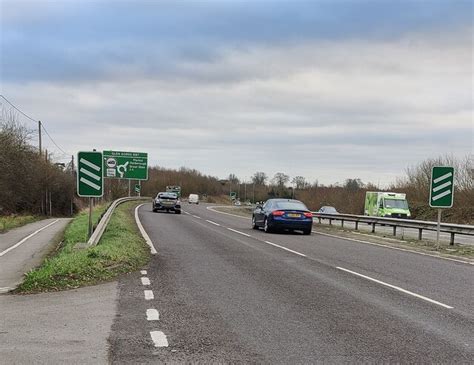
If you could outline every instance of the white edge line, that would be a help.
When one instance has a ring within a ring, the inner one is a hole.
[[[206,220],[206,222],[207,222],[214,225],[218,226],[222,226],[221,225],[217,223],[210,220]]]
[[[154,299],[154,295],[152,290],[144,290],[145,301],[146,300],[150,300]]]
[[[156,248],[154,247],[153,243],[148,235],[145,230],[139,218],[138,211],[140,207],[146,204],[147,203],[143,203],[135,208],[135,220],[140,231],[143,237],[150,248],[151,254],[155,255],[157,252]]]
[[[155,347],[168,347],[168,343],[166,335],[161,331],[151,331],[150,334]]]
[[[1,252],[0,253],[0,257],[4,256],[7,253],[12,250],[16,248],[25,242],[30,238],[47,228],[52,225],[58,222],[59,220],[60,219],[56,219],[56,220],[37,230],[32,233],[24,238],[20,241],[12,246]]]
[[[4,287],[0,288],[0,294],[2,294],[6,293],[15,289],[16,288],[10,287]]]
[[[335,267],[338,269],[352,274],[366,279],[374,282],[391,288],[413,296],[418,298],[443,307],[449,309],[453,309],[453,307],[434,300],[423,296],[412,292],[394,285],[390,284],[384,282],[370,277],[350,270],[340,267]]]
[[[147,271],[146,270],[142,270],[140,271],[141,275],[147,275]]]
[[[147,286],[148,286],[152,283],[150,283],[150,279],[147,277],[142,277],[141,279],[142,285]]]
[[[268,244],[279,248],[290,252],[298,255],[304,257],[306,257],[306,255],[293,250],[287,248],[283,246],[278,245],[269,241],[263,241]]]
[[[227,215],[244,219],[249,220],[252,218],[250,217],[246,217],[233,214],[219,211],[212,208],[223,207],[232,207],[230,206],[212,206],[210,207],[206,207],[206,209],[219,214],[223,214]]]
[[[337,238],[344,240],[350,241],[378,246],[390,249],[408,252],[425,256],[433,257],[434,258],[447,260],[470,265],[474,265],[474,262],[470,262],[442,256],[438,256],[430,254],[412,250],[403,248],[390,246],[362,240],[334,235],[320,232],[313,230],[312,232],[316,234]]]
[[[231,228],[226,228],[231,231],[242,235],[247,237],[251,237],[251,235],[245,233]]]

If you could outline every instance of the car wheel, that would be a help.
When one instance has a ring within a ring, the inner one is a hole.
[[[268,221],[269,220],[265,219],[264,224],[264,230],[266,233],[270,233],[272,232],[272,228],[269,226]]]
[[[312,230],[311,228],[307,228],[309,229],[304,229],[303,232],[304,235],[310,235]]]
[[[181,210],[177,210],[176,209],[175,214],[181,214]]]
[[[256,225],[256,220],[255,216],[252,216],[252,229],[253,229],[257,230],[258,228],[257,223]]]

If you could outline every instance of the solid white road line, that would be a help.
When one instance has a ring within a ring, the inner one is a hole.
[[[145,301],[146,300],[152,300],[154,299],[154,295],[152,290],[144,290]]]
[[[136,207],[135,212],[135,219],[138,227],[143,237],[150,248],[150,252],[154,255],[157,254],[157,251],[154,246],[153,243],[148,235],[145,230],[139,218],[138,211],[141,206],[145,205],[145,203]]]
[[[440,259],[448,260],[470,265],[474,265],[474,262],[469,262],[457,259],[430,254],[403,248],[390,246],[388,245],[380,244],[372,242],[345,237],[324,233],[317,231],[311,231],[316,234],[331,237],[340,239],[350,241],[378,246],[395,250],[403,251],[407,252],[435,258]]]
[[[247,237],[251,237],[251,235],[245,233],[231,228],[226,228],[231,231],[242,235]]]
[[[196,215],[192,215],[194,218],[200,219],[202,218]]]
[[[150,279],[146,277],[142,277],[141,279],[142,285],[146,286],[150,285]]]
[[[28,240],[30,238],[47,228],[51,226],[59,221],[59,219],[56,219],[56,220],[37,230],[26,237],[24,238],[20,241],[12,246],[1,252],[0,253],[0,257],[4,256],[5,254],[18,247]]]
[[[150,334],[153,341],[155,347],[168,347],[168,342],[166,336],[163,332],[159,331],[151,331]]]
[[[443,307],[448,309],[452,309],[453,307],[420,295],[404,289],[384,282],[356,272],[340,267],[335,267],[338,269],[352,274],[366,279],[377,283],[391,288],[413,296],[429,302]]]
[[[0,294],[5,293],[6,293],[15,289],[16,288],[10,287],[4,287],[0,288]]]
[[[159,319],[159,312],[155,309],[147,309],[146,313],[148,322],[149,321],[158,321]]]
[[[146,270],[142,270],[140,271],[141,275],[147,275],[147,271]]]
[[[298,255],[304,257],[306,257],[306,255],[293,250],[287,248],[276,244],[268,241],[263,241],[268,244],[279,248],[290,252]]]
[[[217,223],[210,220],[206,220],[207,222],[217,226],[219,226],[221,225]]]

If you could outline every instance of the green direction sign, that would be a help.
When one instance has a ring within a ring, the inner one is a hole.
[[[432,169],[431,181],[430,190],[430,206],[434,208],[451,208],[453,204],[454,188],[454,167],[443,167],[437,166]]]
[[[230,192],[230,196],[231,200],[235,200],[237,195],[237,193],[235,192]]]
[[[141,189],[141,188],[140,184],[135,184],[135,185],[134,189],[136,193],[140,193]]]
[[[113,151],[103,151],[103,165],[104,172],[103,176],[107,178],[117,178],[139,180],[148,180],[148,153]]]
[[[103,194],[103,175],[102,152],[78,152],[77,161],[78,161],[77,182],[77,194],[81,197],[101,197]]]

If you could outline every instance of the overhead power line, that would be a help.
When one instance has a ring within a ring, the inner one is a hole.
[[[44,131],[53,144],[66,156],[70,156],[71,154],[67,152],[56,143],[47,130],[44,124],[44,122],[41,122],[31,117],[17,107],[4,96],[0,94],[0,97],[4,100],[13,108],[21,114],[30,120],[36,123],[40,122],[41,123],[41,127]]]

